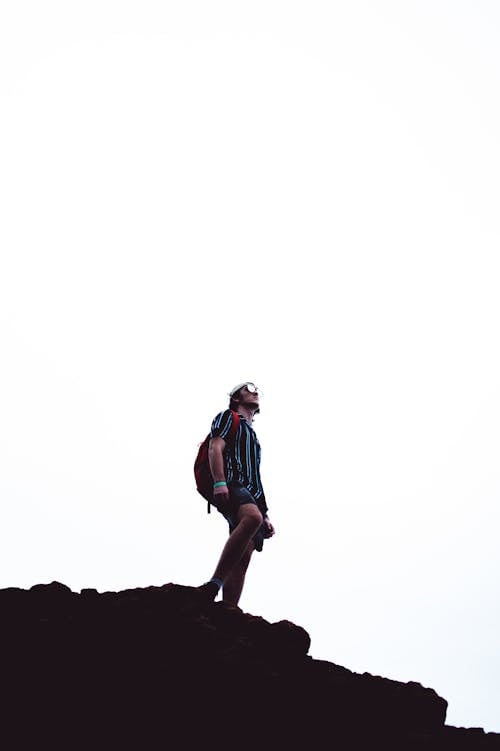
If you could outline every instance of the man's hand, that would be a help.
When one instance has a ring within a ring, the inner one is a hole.
[[[263,535],[266,539],[271,537],[275,534],[275,530],[274,527],[271,522],[267,516],[265,516],[263,520]]]
[[[223,485],[213,489],[214,505],[222,511],[228,509],[230,504],[230,496],[228,488],[226,485]]]

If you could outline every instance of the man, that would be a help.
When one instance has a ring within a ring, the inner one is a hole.
[[[199,588],[213,601],[223,587],[223,601],[228,605],[237,606],[241,595],[246,573],[254,550],[262,551],[264,539],[274,535],[274,529],[267,515],[267,506],[259,472],[261,451],[259,442],[252,426],[254,415],[259,412],[259,390],[251,381],[235,386],[230,393],[229,409],[218,414],[212,423],[208,453],[211,473],[213,480],[213,504],[229,523],[229,535],[212,578]],[[239,415],[237,430],[232,432],[233,416],[232,409]]]

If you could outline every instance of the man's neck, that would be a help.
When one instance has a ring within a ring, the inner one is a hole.
[[[245,418],[247,422],[251,425],[253,421],[255,410],[247,407],[244,405],[242,405],[238,407],[237,411],[239,415]]]

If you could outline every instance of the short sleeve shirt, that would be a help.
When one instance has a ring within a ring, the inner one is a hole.
[[[216,415],[212,423],[210,437],[222,437],[226,442],[224,453],[225,472],[228,484],[235,483],[247,488],[255,499],[261,511],[266,512],[267,506],[260,476],[261,448],[255,432],[252,427],[244,417],[240,416],[237,430],[233,441],[230,437],[233,415],[232,411],[228,409]]]

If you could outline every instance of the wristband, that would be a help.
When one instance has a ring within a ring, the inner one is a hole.
[[[225,481],[221,481],[214,483],[213,487],[214,489],[221,486],[227,486],[227,482]]]

